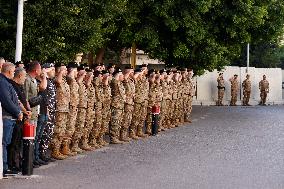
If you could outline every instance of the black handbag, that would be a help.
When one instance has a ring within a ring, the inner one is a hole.
[[[33,97],[30,99],[29,100],[30,107],[32,108],[36,106],[40,105],[43,99],[43,96],[42,95],[38,95],[38,96]]]

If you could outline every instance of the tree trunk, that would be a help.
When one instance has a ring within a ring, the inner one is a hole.
[[[100,48],[96,53],[95,64],[99,64],[103,63],[103,60],[105,52],[105,48]]]
[[[94,53],[92,49],[88,54],[88,63],[89,67],[92,67],[94,63]]]
[[[136,44],[134,43],[132,44],[131,53],[131,67],[134,68],[136,67]]]

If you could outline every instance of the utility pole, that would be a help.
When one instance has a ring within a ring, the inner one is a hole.
[[[23,17],[24,1],[26,0],[18,0],[18,5],[17,22],[17,26],[16,43],[16,49],[15,58],[15,62],[20,61],[21,61],[22,49],[22,41],[23,25]]]

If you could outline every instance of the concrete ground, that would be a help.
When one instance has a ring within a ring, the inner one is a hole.
[[[0,189],[96,189],[218,189],[284,189],[284,106],[257,106],[255,107],[193,107],[193,123],[164,132],[158,136],[121,145],[112,145],[107,148],[53,163],[35,170],[36,175],[31,178],[16,178],[0,181]]]

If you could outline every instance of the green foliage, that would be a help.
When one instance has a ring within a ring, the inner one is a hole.
[[[190,67],[201,73],[206,70],[220,69],[224,66],[229,64],[241,55],[242,50],[246,43],[251,42],[258,44],[277,44],[278,36],[283,35],[284,13],[284,4],[283,0],[206,0],[99,0],[29,0],[25,5],[24,47],[23,56],[28,59],[68,61],[74,58],[75,53],[94,51],[100,48],[106,48],[110,52],[117,54],[124,48],[130,48],[133,43],[137,44],[138,49],[144,50],[151,57],[165,62],[169,66],[175,65]],[[0,54],[4,56],[13,54],[15,30],[15,12],[13,8],[16,1],[1,0],[6,2],[4,8],[0,10],[1,18],[3,14],[5,19],[0,19],[0,32],[7,31],[9,37],[0,37],[0,44],[11,44],[0,50]],[[266,61],[273,61],[272,56],[273,52],[267,52]]]

